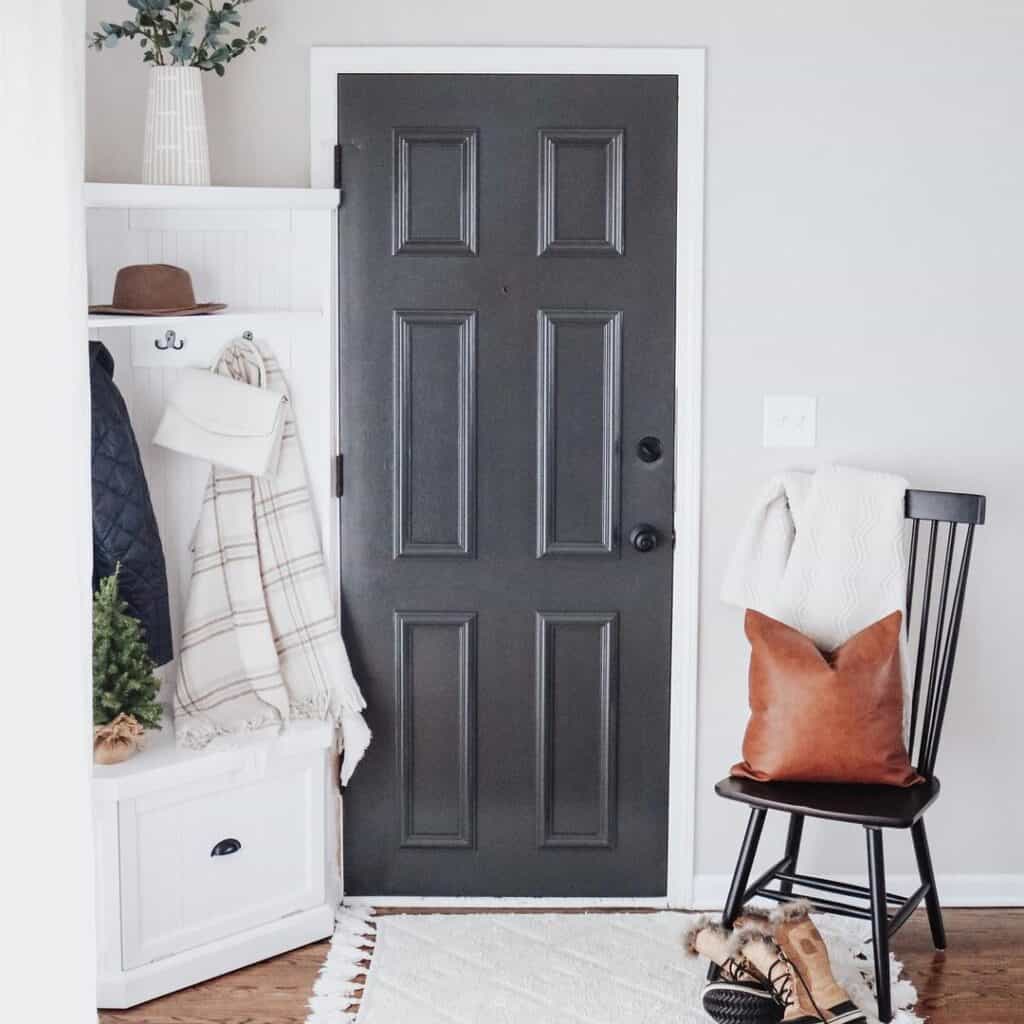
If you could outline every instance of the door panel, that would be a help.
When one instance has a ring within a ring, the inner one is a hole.
[[[537,617],[537,714],[538,846],[543,847],[613,847],[615,808],[616,708],[618,681],[618,615],[614,612],[540,612]]]
[[[557,555],[613,555],[617,550],[619,533],[620,363],[621,313],[617,311],[581,310],[541,310],[538,319],[538,557]]]
[[[394,315],[394,436],[395,444],[394,517],[395,557],[436,556],[473,557],[475,545],[476,474],[475,378],[476,314],[471,310],[416,311],[399,309]]]
[[[339,77],[339,140],[343,148],[345,200],[340,212],[341,405],[347,488],[341,503],[343,628],[365,696],[375,740],[345,797],[345,891],[364,894],[649,896],[665,894],[674,420],[676,78],[660,76],[351,76]],[[647,554],[630,544],[631,528],[641,522],[655,526],[661,543]],[[637,458],[636,443],[647,434],[661,438],[664,456],[651,464]]]
[[[392,220],[394,227],[394,250],[395,255],[426,254],[451,255],[472,255],[476,253],[477,223],[476,191],[477,173],[477,132],[473,130],[447,129],[412,129],[396,128],[394,162],[395,187]]]
[[[399,612],[395,613],[396,675],[398,694],[399,779],[401,787],[402,847],[473,847],[475,812],[475,734],[476,652],[475,616],[468,613],[434,612]]]
[[[580,129],[540,129],[539,146],[538,255],[553,255],[571,253],[623,255],[623,166],[624,130]]]

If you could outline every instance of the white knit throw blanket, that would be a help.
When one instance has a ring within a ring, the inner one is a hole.
[[[907,567],[906,559],[904,501],[908,481],[894,475],[829,465],[814,472],[785,472],[772,477],[761,491],[743,528],[724,578],[721,594],[724,601],[742,608],[751,608],[797,629],[824,651],[833,651],[856,633],[896,610],[904,611]],[[904,635],[900,634],[905,695],[909,681]],[[909,703],[905,698],[905,715],[909,714]]]
[[[294,415],[289,404],[284,428],[279,465],[273,478],[253,478],[216,466],[212,467],[193,541],[193,565],[180,645],[175,703],[175,732],[180,744],[201,747],[217,736],[283,725],[291,718],[332,718],[340,725],[343,750],[341,781],[345,785],[369,744],[370,734],[361,713],[365,706],[340,633],[311,500]],[[228,377],[287,394],[287,387],[273,354],[241,340],[225,347],[214,370]]]

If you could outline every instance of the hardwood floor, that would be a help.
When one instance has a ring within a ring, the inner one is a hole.
[[[127,1010],[101,1011],[99,1017],[101,1024],[195,1024],[305,1024],[307,1013],[306,1005],[315,979],[326,956],[329,943],[325,941],[302,948]]]
[[[920,993],[918,1012],[932,1024],[1020,1024],[1024,1019],[1024,909],[1007,910],[948,910],[945,916],[950,949],[944,955],[933,952],[924,912],[917,912],[895,939],[895,950]],[[305,1024],[306,1004],[313,982],[326,955],[328,943],[320,942],[129,1010],[101,1012],[101,1024]]]
[[[997,909],[993,910],[948,910],[944,912],[949,947],[945,954],[937,954],[933,949],[924,911],[918,912],[894,939],[894,953],[904,961],[906,972],[916,986],[919,995],[918,1012],[932,1024],[1020,1024],[1024,1019],[1024,909]]]

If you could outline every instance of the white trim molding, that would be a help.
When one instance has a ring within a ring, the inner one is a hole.
[[[943,908],[966,907],[1011,907],[1024,906],[1024,874],[938,874],[935,880]],[[720,911],[726,900],[731,879],[728,874],[700,874],[695,877],[693,909]],[[887,876],[887,888],[890,892],[910,894],[920,886],[920,879],[911,873]],[[839,881],[857,885],[866,885],[866,876],[851,875],[836,876]]]
[[[215,210],[331,210],[337,207],[340,198],[337,190],[330,188],[316,190],[300,188],[213,186],[177,186],[86,182],[83,186],[83,204],[88,208],[163,209],[182,210],[192,209]]]
[[[696,738],[698,675],[698,613],[700,545],[703,303],[703,234],[705,118],[705,51],[701,48],[659,48],[467,47],[313,47],[311,52],[310,107],[310,183],[317,188],[333,187],[333,154],[338,132],[338,74],[560,74],[669,75],[677,78],[679,92],[677,225],[675,482],[669,776],[667,894],[650,905],[688,908],[694,901]],[[587,899],[564,905],[587,906],[604,904],[603,900]],[[428,897],[420,905],[448,905]],[[375,900],[376,905],[413,905]],[[637,905],[612,899],[614,905]],[[556,905],[542,900],[536,905]]]

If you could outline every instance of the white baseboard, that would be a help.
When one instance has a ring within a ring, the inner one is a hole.
[[[328,937],[334,932],[334,907],[325,904],[196,948],[155,961],[137,968],[108,975],[100,974],[97,984],[97,1005],[105,1010],[132,1007],[160,996]]]
[[[345,905],[365,907],[407,908],[538,909],[634,908],[667,909],[667,897],[635,898],[591,897],[441,897],[419,896],[348,896],[344,898]],[[936,877],[943,907],[1024,907],[1024,874],[949,874]],[[722,874],[705,874],[695,876],[693,910],[715,910],[723,907],[732,876]],[[916,875],[899,874],[888,877],[888,891],[908,895],[917,888],[919,881]],[[843,875],[838,880],[854,884],[866,884],[866,877]]]
[[[940,874],[935,878],[943,907],[1009,907],[1024,906],[1024,874]],[[721,874],[698,874],[694,880],[694,909],[706,910],[719,909],[724,905],[732,876]],[[920,884],[917,875],[903,874],[890,876],[887,880],[887,891],[909,896]],[[866,876],[840,876],[840,881],[862,885],[866,884]]]
[[[625,909],[642,908],[664,909],[668,906],[666,897],[637,898],[587,897],[442,897],[416,896],[355,896],[349,895],[344,897],[344,904],[350,906],[368,906],[392,908],[440,908],[505,909],[524,908],[541,910],[550,909],[621,908]]]

